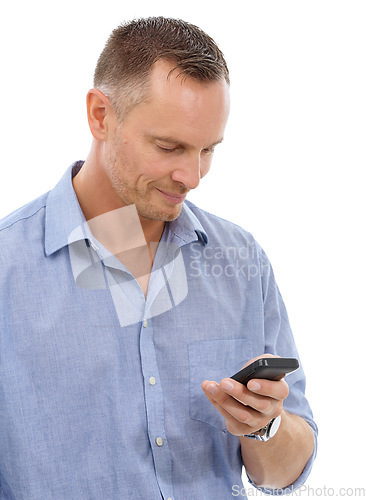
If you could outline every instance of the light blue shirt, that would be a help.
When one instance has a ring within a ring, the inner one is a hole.
[[[298,356],[285,308],[266,255],[250,234],[235,225],[203,211],[186,201],[180,217],[166,225],[157,253],[146,299],[138,283],[118,259],[107,251],[94,237],[85,221],[72,186],[72,175],[80,169],[82,162],[76,162],[66,173],[54,189],[0,221],[0,500],[92,500],[125,499],[142,500],[233,499],[241,487],[242,463],[239,439],[226,430],[224,419],[207,399],[201,388],[202,380],[218,380],[232,375],[253,357],[267,352],[290,357]],[[305,377],[301,368],[286,378],[291,390],[284,407],[307,420],[316,434],[317,430],[305,394]],[[299,487],[308,477],[316,452],[293,487]]]

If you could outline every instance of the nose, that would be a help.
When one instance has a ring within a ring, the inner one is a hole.
[[[178,164],[176,164],[171,176],[172,180],[176,182],[182,183],[188,190],[195,189],[199,185],[201,177],[201,158],[199,157],[194,158],[189,158],[181,159]]]

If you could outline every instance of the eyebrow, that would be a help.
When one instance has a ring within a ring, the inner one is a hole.
[[[182,141],[177,140],[173,137],[167,136],[150,136],[150,138],[156,140],[186,147],[191,147],[191,145]],[[223,137],[214,143],[205,147],[206,148],[211,148],[223,142],[224,138]]]

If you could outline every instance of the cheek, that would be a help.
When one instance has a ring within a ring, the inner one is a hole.
[[[212,161],[212,157],[210,160],[202,163],[201,166],[200,173],[201,171],[201,179],[209,172],[211,165]]]
[[[157,179],[165,177],[169,175],[174,169],[174,159],[170,157],[153,152],[150,152],[146,154],[141,156],[141,169],[146,176],[152,179]]]

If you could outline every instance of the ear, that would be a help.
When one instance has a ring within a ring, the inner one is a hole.
[[[103,141],[106,139],[108,130],[108,121],[110,116],[115,114],[114,113],[108,98],[100,91],[96,89],[90,89],[87,95],[87,113],[89,126],[92,134],[95,139]]]

